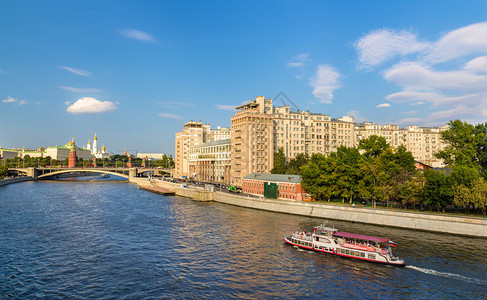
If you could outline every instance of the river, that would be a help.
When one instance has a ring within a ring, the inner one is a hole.
[[[283,243],[282,237],[296,230],[310,230],[326,220],[249,209],[217,203],[202,203],[183,198],[162,196],[144,191],[125,181],[82,181],[49,181],[27,182],[0,187],[0,298],[162,298],[219,299],[234,298],[253,299],[282,298],[294,299],[341,298],[397,298],[401,299],[422,298],[472,299],[487,298],[487,239],[465,237],[329,220],[328,225],[347,231],[390,238],[399,244],[394,254],[406,260],[407,267],[399,268],[342,258],[331,255],[298,250]]]

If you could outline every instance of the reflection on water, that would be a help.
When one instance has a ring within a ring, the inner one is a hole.
[[[216,203],[201,203],[178,197],[165,197],[140,190],[132,184],[103,182],[27,182],[0,188],[0,252],[5,254],[0,259],[0,298],[15,297],[138,298],[142,297],[195,298],[321,298],[385,298],[483,298],[487,297],[486,264],[486,240],[337,221],[330,221],[328,225],[350,232],[388,237],[400,244],[394,253],[407,261],[408,268],[397,268],[307,251],[301,251],[284,243],[282,238],[296,230],[310,230],[325,220],[248,209]]]

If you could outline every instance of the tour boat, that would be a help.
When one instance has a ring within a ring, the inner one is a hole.
[[[294,246],[305,249],[328,253],[340,256],[363,260],[373,262],[381,263],[398,266],[405,266],[405,261],[392,255],[391,245],[398,245],[385,238],[370,236],[339,231],[338,229],[327,227],[320,225],[314,228],[314,232],[310,233],[304,232],[295,232],[289,237],[284,237],[285,242]]]

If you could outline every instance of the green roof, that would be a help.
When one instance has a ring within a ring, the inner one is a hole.
[[[296,183],[300,183],[301,181],[301,176],[297,175],[275,174],[268,174],[252,173],[248,175],[243,177],[243,179],[257,180],[264,181],[275,182]]]

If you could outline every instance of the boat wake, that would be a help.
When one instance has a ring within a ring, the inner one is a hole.
[[[457,274],[445,272],[441,272],[436,270],[431,269],[427,269],[409,265],[407,265],[406,268],[414,269],[414,270],[427,274],[443,277],[456,279],[468,282],[473,283],[484,285],[487,285],[487,280],[483,280],[475,278],[472,278],[464,276]]]

